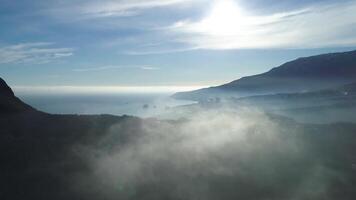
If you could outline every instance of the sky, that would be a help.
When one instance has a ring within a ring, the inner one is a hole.
[[[285,62],[301,57],[331,52],[356,50],[356,0],[186,0],[32,0],[0,0],[0,76],[8,82],[10,86],[26,87],[77,86],[126,86],[131,87],[150,86],[212,86],[232,81],[241,77],[264,72]]]

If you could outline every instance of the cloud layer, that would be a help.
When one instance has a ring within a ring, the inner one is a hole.
[[[39,64],[48,63],[53,61],[64,57],[68,57],[73,55],[74,49],[72,48],[54,48],[52,43],[40,42],[42,43],[25,43],[19,44],[0,47],[0,64],[15,63],[32,63]]]

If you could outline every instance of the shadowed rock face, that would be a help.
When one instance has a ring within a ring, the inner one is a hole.
[[[16,113],[28,111],[36,111],[32,107],[24,103],[18,98],[14,95],[14,93],[4,80],[0,78],[0,114],[9,113]]]
[[[209,88],[188,92],[184,92],[175,94],[174,97],[183,99],[202,100],[216,96],[235,96],[239,97],[243,96],[290,92],[296,92],[317,90],[334,87],[340,85],[349,83],[356,80],[356,51],[349,52],[325,54],[316,56],[301,58],[286,63],[267,72],[261,74],[245,77],[220,86]]]
[[[0,79],[0,95],[4,96],[2,95],[14,96],[14,94],[12,90],[11,89],[1,77]]]

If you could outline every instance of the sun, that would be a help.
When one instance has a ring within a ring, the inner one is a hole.
[[[235,35],[242,31],[248,24],[248,19],[240,8],[237,3],[232,0],[217,0],[213,5],[211,10],[207,16],[200,22],[199,29],[209,34],[214,35],[224,36]]]
[[[212,3],[212,7],[202,19],[196,22],[185,21],[181,21],[175,24],[174,28],[186,33],[194,33],[189,42],[195,45],[199,48],[225,49],[258,47],[263,46],[273,45],[272,41],[276,41],[275,37],[269,40],[264,39],[267,36],[272,37],[270,33],[277,27],[276,22],[280,22],[283,17],[287,15],[283,14],[267,15],[258,15],[242,7],[234,0],[216,0]]]

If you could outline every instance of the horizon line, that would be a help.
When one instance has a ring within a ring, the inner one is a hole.
[[[120,86],[116,85],[98,86],[75,86],[71,85],[53,86],[25,86],[17,85],[11,87],[15,93],[22,94],[104,94],[127,93],[171,93],[189,91],[210,87],[210,85],[170,85],[164,86],[160,85],[144,86]]]

